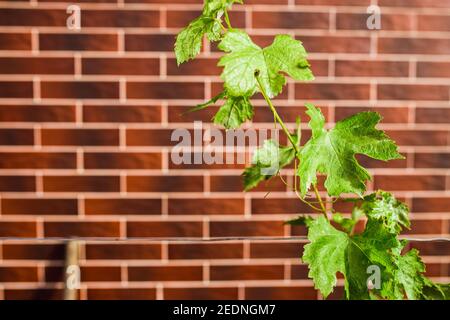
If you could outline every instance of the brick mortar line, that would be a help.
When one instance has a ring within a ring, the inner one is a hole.
[[[62,222],[73,223],[83,222],[96,223],[106,222],[119,223],[121,218],[127,218],[127,223],[144,222],[198,222],[202,223],[202,229],[204,234],[209,234],[209,223],[232,222],[258,222],[283,223],[287,220],[302,214],[307,214],[313,216],[319,216],[319,214],[299,211],[295,213],[285,213],[281,214],[277,213],[253,215],[251,219],[246,219],[241,215],[209,215],[209,220],[206,220],[205,215],[169,215],[165,218],[162,214],[149,216],[135,215],[124,216],[119,214],[101,215],[76,215],[41,215],[37,217],[34,215],[3,215],[0,221],[5,222],[36,222],[36,218],[41,218],[43,222],[48,223]],[[430,212],[422,213],[413,213],[411,215],[411,221],[446,221],[450,219],[450,212],[442,212],[434,213]],[[127,240],[134,241],[140,241],[139,238],[127,238]],[[433,234],[420,234],[429,236]],[[406,202],[410,202],[410,199],[406,199]]]
[[[337,29],[331,33],[329,29],[311,28],[252,28],[248,30],[251,36],[274,36],[281,33],[289,33],[293,34],[297,37],[306,36],[356,37],[367,38],[374,34],[373,31],[365,29]],[[105,34],[116,35],[119,30],[125,31],[125,36],[138,34],[153,35],[167,34],[174,35],[180,32],[181,28],[172,27],[161,30],[160,27],[83,27],[80,34]],[[384,38],[435,39],[446,40],[450,33],[450,31],[406,30],[378,30],[376,34],[380,37]],[[28,33],[34,29],[41,34],[73,34],[73,32],[67,30],[66,26],[2,26],[4,31],[20,33]]]
[[[154,99],[140,99],[128,100],[125,104],[118,101],[118,99],[74,99],[41,99],[40,105],[44,105],[57,106],[61,105],[72,106],[78,102],[87,106],[104,106],[105,104],[115,106],[141,106],[160,107],[163,103],[167,103],[171,106],[190,106],[204,102],[206,100],[191,100],[187,99],[183,100],[178,99],[174,100]],[[419,108],[450,108],[449,102],[445,100],[436,101],[428,100],[413,101],[409,100],[378,100],[376,106],[382,108],[405,107],[405,104],[416,103]],[[369,100],[314,100],[320,102],[324,106],[334,105],[337,107],[346,107],[351,108],[358,107],[362,107],[369,103]],[[33,100],[30,98],[0,98],[0,103],[2,106],[9,105],[14,106],[22,104],[29,105],[33,105]],[[276,103],[278,108],[290,108],[310,102],[309,100],[296,99],[294,102],[286,99],[277,99]],[[40,122],[41,124],[58,126],[69,125],[75,123],[73,121],[69,122]],[[252,104],[256,107],[266,107],[265,101],[260,99],[252,99]],[[117,125],[117,123],[109,122],[83,122],[87,125]],[[152,125],[159,124],[159,122],[149,123],[129,122],[126,126],[131,127],[138,125]],[[192,121],[187,120],[180,122],[175,121],[170,124],[183,126],[192,125]],[[25,125],[35,122],[23,122],[5,121],[1,123],[7,123],[17,125]],[[250,128],[249,124],[245,124],[242,128]],[[265,122],[258,122],[257,125]],[[212,121],[207,123],[212,125]]]
[[[243,169],[171,169],[169,173],[165,174],[159,169],[145,169],[137,170],[115,169],[104,170],[100,169],[88,169],[80,173],[75,169],[0,169],[0,175],[7,176],[25,176],[29,175],[34,176],[38,172],[45,176],[77,176],[81,177],[94,176],[120,176],[121,173],[131,176],[192,176],[203,176],[205,170],[207,170],[208,174],[214,176],[228,176],[230,175],[241,176]],[[449,173],[450,168],[388,168],[378,169],[374,168],[370,169],[371,174],[375,175],[408,175],[412,176],[416,175],[420,176],[429,175],[445,175]],[[15,194],[23,194],[21,195],[33,194],[33,191],[28,192],[24,191],[16,192],[11,192],[3,191],[2,195]],[[288,169],[284,169],[280,172],[286,176],[291,177],[293,173]],[[135,194],[148,194],[148,192],[132,192]]]
[[[290,3],[286,4],[257,4],[235,5],[231,11],[242,12],[250,8],[259,11],[281,11],[304,12],[325,12],[334,8],[340,12],[359,13],[366,13],[367,6],[354,6],[314,5],[304,5]],[[82,10],[86,10],[99,11],[108,9],[113,10],[135,11],[146,10],[158,11],[163,5],[167,10],[180,11],[197,11],[202,9],[202,4],[172,4],[162,3],[158,4],[144,3],[123,3],[83,3],[79,4]],[[416,12],[419,10],[421,14],[434,15],[450,15],[450,8],[446,8],[403,6],[396,7],[382,6],[382,12],[390,14],[408,14]],[[0,1],[0,8],[44,10],[53,9],[58,10],[65,10],[69,4],[64,3],[36,2],[35,5],[28,3],[19,3],[4,1]]]
[[[0,50],[0,57],[7,58],[72,58],[75,54],[79,54],[84,59],[100,58],[107,59],[121,58],[125,59],[130,58],[152,58],[156,59],[165,54],[169,59],[175,59],[175,54],[171,51],[127,51],[122,54],[117,51],[74,51],[70,50],[52,51],[41,51],[35,56],[30,56],[30,51],[22,50],[18,51],[10,50]],[[338,52],[333,54],[337,60],[352,61],[383,61],[408,62],[413,58],[421,62],[448,62],[450,55],[438,54],[391,54],[379,53],[376,58],[370,57],[369,52],[365,53],[352,53]],[[308,54],[309,60],[324,60],[328,59],[331,53],[312,52]],[[212,52],[208,54],[202,52],[197,59],[219,59],[223,55],[219,52]]]
[[[297,258],[252,258],[250,264],[242,259],[230,259],[226,260],[214,259],[206,259],[210,264],[212,266],[246,266],[250,265],[254,266],[263,265],[261,266],[272,265],[277,265],[281,266],[286,262],[296,266],[306,266]],[[180,267],[187,266],[192,266],[201,267],[203,262],[205,259],[199,260],[171,260],[167,263],[159,260],[126,260],[129,268],[142,267],[155,267],[176,266]],[[35,267],[37,263],[41,263],[47,267],[61,267],[65,264],[61,261],[45,261],[28,259],[30,260],[3,260],[0,265],[6,267],[24,266],[27,267]],[[110,260],[101,260],[89,259],[91,260],[80,261],[80,266],[85,267],[120,267],[122,261]],[[450,256],[424,256],[423,259],[425,263],[432,264],[450,264]]]
[[[205,88],[205,100],[209,98],[206,92],[211,90],[207,88],[209,84],[222,84],[220,76],[184,75],[183,76],[173,75],[164,76],[163,80],[160,75],[124,75],[118,74],[114,75],[92,74],[87,75],[85,74],[78,78],[72,74],[48,75],[50,74],[8,74],[6,75],[0,75],[0,81],[5,82],[17,81],[18,82],[30,82],[37,78],[41,84],[49,82],[52,83],[61,81],[64,82],[96,82],[119,83],[124,82],[124,86],[127,82],[146,83],[156,83],[165,82],[184,83],[188,82],[198,84],[203,84]],[[354,76],[317,76],[313,82],[307,82],[312,85],[323,84],[369,84],[376,79],[379,85],[387,84],[412,86],[416,85],[445,86],[450,86],[450,79],[445,77],[418,77],[412,78],[408,76],[402,77],[392,77]],[[40,94],[36,96],[37,102],[44,99],[56,99],[54,98],[42,97]],[[296,86],[300,86],[306,83],[289,81],[288,84],[293,84]],[[126,103],[126,95],[121,94],[119,99],[122,103]],[[128,98],[131,100],[146,100],[144,99]],[[448,99],[436,100],[439,101],[448,101]],[[68,100],[77,99],[68,97]],[[106,100],[101,98],[95,99],[96,100]],[[172,99],[164,99],[169,101]]]

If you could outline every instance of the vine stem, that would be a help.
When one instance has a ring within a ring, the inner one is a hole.
[[[225,10],[224,13],[226,23],[228,28],[231,29],[232,29],[231,23],[230,20],[228,13],[228,10]]]
[[[264,89],[261,80],[259,76],[259,71],[255,71],[255,77],[257,81],[260,90],[262,94],[273,114],[276,120],[281,126],[283,131],[292,145],[295,151],[295,157],[296,159],[299,152],[299,148],[282,119],[281,118],[278,113],[270,98]],[[296,189],[296,181],[295,184],[295,192],[299,199],[306,204],[312,208],[323,213],[328,221],[328,217],[325,206],[315,185],[314,184],[314,189],[317,197],[320,203],[321,209],[314,206],[299,195]]]
[[[277,111],[270,98],[264,89],[259,76],[259,71],[255,71],[255,77],[257,81],[260,90],[269,107],[274,115],[275,118],[282,128],[283,132],[285,133],[293,147],[295,151],[296,155],[296,157],[299,152],[299,150],[298,146],[294,140],[288,129],[279,115]]]
[[[318,200],[321,208],[326,219],[329,220],[326,208],[320,195],[316,185],[313,185],[313,187],[316,197]]]

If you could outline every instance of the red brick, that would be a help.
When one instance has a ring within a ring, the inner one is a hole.
[[[125,51],[138,51],[161,52],[172,52],[174,47],[175,41],[175,34],[163,34],[165,33],[157,34],[137,34],[125,33]]]
[[[379,113],[383,118],[381,123],[407,123],[409,120],[409,111],[407,106],[403,107],[346,107],[335,107],[335,120],[338,121],[354,115],[361,112],[365,112],[370,111]]]
[[[419,30],[424,31],[450,31],[450,20],[448,16],[444,15],[419,15],[417,18],[418,28]]]
[[[60,58],[56,57],[52,58],[36,57],[2,57],[0,60],[0,72],[4,74],[74,74],[74,58]]]
[[[278,29],[329,29],[329,14],[320,12],[281,12],[273,11],[269,12],[265,11],[253,11],[252,16],[253,28]]]
[[[204,84],[199,82],[127,82],[127,98],[132,99],[204,99]]]
[[[116,129],[42,129],[41,132],[42,145],[61,146],[69,145],[80,146],[119,146],[119,131]]]
[[[446,176],[428,175],[407,175],[403,176],[397,175],[384,175],[386,176],[376,175],[375,178],[375,183],[374,188],[377,189],[389,190],[398,191],[411,191],[416,190],[420,191],[431,190],[445,190]]]
[[[169,300],[238,300],[238,289],[229,287],[220,288],[212,287],[205,288],[164,288],[164,299]]]
[[[156,290],[153,288],[110,288],[94,289],[90,288],[92,289],[88,289],[88,300],[156,300]]]
[[[4,33],[0,33],[0,50],[31,50],[31,35],[29,32],[21,33],[15,33],[13,32],[9,33],[2,32]]]
[[[442,232],[442,223],[444,223],[440,220],[417,220],[415,219],[411,221],[411,229],[409,230],[404,230],[403,233],[413,235],[430,234],[434,234],[434,235],[443,233]]]
[[[309,270],[307,265],[292,265],[291,268],[291,278],[294,279],[308,279],[308,274]]]
[[[118,82],[92,82],[85,81],[67,82],[60,81],[56,82],[46,81],[41,82],[41,96],[44,98],[56,98],[89,99],[114,99],[119,98],[119,86]]]
[[[84,282],[108,282],[121,281],[121,268],[119,267],[88,266],[82,266],[80,271],[81,281]],[[60,282],[64,280],[65,272],[64,267],[55,267],[51,266],[45,268],[45,278],[46,282]]]
[[[399,130],[391,131],[389,130],[385,132],[399,145],[402,146],[445,146],[447,143],[447,139],[448,131],[437,131],[439,130],[431,131],[425,131],[417,130],[413,131],[403,130],[404,131]]]
[[[184,76],[185,75],[196,75],[213,76],[217,76],[221,74],[222,70],[221,68],[217,66],[218,62],[218,59],[204,58],[198,58],[193,60],[178,66],[175,59],[167,59],[167,74],[170,75]]]
[[[130,266],[128,269],[128,280],[131,281],[175,281],[201,281],[203,278],[203,270],[202,266],[156,266],[134,267]]]
[[[218,244],[169,244],[169,259],[214,259],[243,259],[243,245],[240,243],[220,243]]]
[[[370,100],[370,86],[367,84],[331,83],[313,83],[315,84],[307,83],[300,83],[295,85],[295,95],[296,99],[306,99],[329,100]]]
[[[154,4],[152,3],[161,4],[199,4],[199,1],[197,0],[125,0],[125,3],[149,3]],[[284,0],[283,0],[281,1],[286,1]],[[266,1],[268,0],[264,0]]]
[[[297,0],[294,2],[298,5],[319,5],[317,6],[323,5],[344,6],[369,6],[370,4],[370,0]]]
[[[21,145],[34,145],[34,134],[32,129],[6,129],[0,128],[0,145],[16,146]]]
[[[122,123],[161,122],[161,109],[159,106],[117,105],[102,105],[98,106],[92,105],[83,105],[83,121],[91,123],[106,123],[110,122],[115,123]]]
[[[443,54],[447,54],[450,49],[450,39],[422,38],[386,38],[380,37],[378,40],[378,52],[385,54],[434,54],[438,55]]]
[[[174,131],[173,129],[128,129],[126,132],[126,141],[127,145],[132,146],[175,146],[179,141],[172,141],[172,135]],[[192,137],[194,133],[191,129],[189,131]]]
[[[366,168],[379,168],[383,169],[392,168],[406,168],[407,166],[407,159],[410,155],[405,154],[401,154],[406,158],[404,159],[399,159],[388,161],[382,161],[370,158],[364,155],[359,155],[359,153],[356,157],[356,158],[361,165]]]
[[[8,283],[9,282],[38,282],[38,271],[36,267],[12,266],[0,266],[0,281]]]
[[[8,176],[0,176],[0,192],[34,192],[36,187],[35,176],[20,176],[14,175]]]
[[[436,277],[445,276],[445,273],[441,271],[449,265],[444,264],[434,263],[426,263],[426,270],[425,275],[428,277]]]
[[[75,105],[0,105],[0,121],[5,122],[75,122]]]
[[[210,268],[210,279],[213,281],[254,280],[280,280],[284,278],[284,265],[228,265],[218,266],[212,265]]]
[[[64,10],[59,10],[47,9],[43,10],[37,9],[2,8],[0,11],[0,25],[5,26],[51,26],[66,27],[66,20],[68,16]]]
[[[442,197],[437,197],[433,198],[429,197],[431,198],[414,198],[412,204],[412,212],[448,212],[450,205],[450,198]]]
[[[139,260],[144,259],[153,260],[157,260],[161,258],[161,248],[160,244],[87,244],[86,247],[86,258],[90,260],[122,260],[126,259],[133,260]]]
[[[44,222],[44,233],[46,237],[120,237],[119,223],[117,222]]]
[[[337,76],[348,77],[352,76],[359,77],[408,77],[409,73],[409,62],[391,61],[375,61],[371,60],[359,61],[337,60],[335,63],[335,69],[336,67],[335,75]]]
[[[289,287],[285,286],[283,287],[246,287],[245,291],[245,295],[246,299],[253,300],[317,300],[317,292],[314,288],[310,287]]]
[[[169,214],[172,215],[242,215],[244,212],[244,203],[243,199],[233,199],[211,198],[206,198],[202,199],[169,199]]]
[[[423,0],[381,0],[377,3],[381,6],[394,7],[403,7],[410,8],[412,7],[425,8],[429,7],[434,8],[448,8],[450,7],[450,3],[447,1],[424,0]]]
[[[33,96],[33,85],[31,82],[21,81],[9,82],[1,81],[0,84],[0,98],[32,98]]]
[[[43,179],[43,186],[44,192],[120,192],[120,181],[119,177],[113,176],[45,176]]]
[[[135,28],[142,28],[159,27],[160,16],[159,11],[153,10],[83,10],[81,16],[81,27],[98,27]]]
[[[77,200],[73,199],[53,199],[41,198],[37,199],[9,198],[3,198],[1,204],[2,210],[2,214],[7,215],[77,215]]]
[[[423,256],[442,256],[443,251],[444,252],[449,252],[450,250],[450,245],[448,241],[440,241],[442,242],[436,241],[438,242],[413,242],[411,243],[411,247],[416,249],[420,251],[420,255]]]
[[[34,288],[32,289],[28,288],[26,289],[8,289],[4,291],[4,296],[5,300],[62,300],[64,296],[64,289],[56,289]]]
[[[127,191],[130,192],[199,192],[203,191],[203,176],[171,176],[127,176]]]
[[[36,237],[37,233],[36,224],[35,222],[14,222],[0,221],[0,237]]]
[[[418,62],[417,65],[417,76],[420,77],[429,77],[436,78],[434,77],[443,78],[450,77],[450,63],[448,62]]]
[[[85,200],[85,213],[89,215],[150,215],[161,214],[161,199],[134,199],[130,198],[116,199],[106,198],[108,199],[94,199],[90,198]]]
[[[222,176],[211,176],[210,180],[211,188],[210,186],[211,191],[216,192],[242,192],[243,188],[243,180],[242,176],[237,176],[226,175]],[[272,179],[264,182],[262,182],[259,186],[252,190],[261,192],[280,191],[285,191],[286,187],[283,183],[281,179],[277,178]]]
[[[378,100],[409,100],[413,101],[422,100],[445,100],[445,101],[449,99],[449,86],[441,85],[397,85],[388,84],[384,85],[378,85]]]
[[[348,30],[368,30],[367,22],[371,14],[351,13],[338,13],[336,19],[336,25],[337,29]],[[413,29],[412,16],[405,14],[389,14],[383,13],[381,21],[381,30],[406,31]]]
[[[85,169],[157,169],[161,168],[161,154],[157,153],[122,153],[117,152],[113,153],[87,153],[84,155],[85,165]]]
[[[64,244],[3,244],[3,258],[6,260],[59,260],[63,261],[65,256],[65,248]]]
[[[281,242],[271,243],[266,242],[264,243],[252,243],[250,247],[250,254],[251,258],[255,259],[276,258],[288,259],[301,258],[303,245],[299,243],[279,243]]]
[[[96,74],[107,75],[158,75],[160,71],[159,68],[159,59],[145,58],[84,58],[82,61],[82,73],[92,75]]]
[[[301,41],[302,41],[305,48],[309,53],[370,53],[370,38],[366,37],[357,36],[353,37],[339,36],[297,36],[296,38]]]
[[[61,169],[68,169],[76,167],[76,155],[73,153],[51,153],[29,152],[16,153],[14,152],[2,152],[0,155],[0,168],[5,169],[17,169],[21,168],[28,169],[44,169],[48,168]]]
[[[450,153],[446,153],[442,152],[443,153],[416,153],[414,156],[414,167],[419,168],[450,168]]]
[[[58,50],[91,51],[116,51],[118,48],[118,40],[116,34],[80,34],[82,33],[75,34],[71,33],[63,34],[41,33],[39,36],[39,49],[44,51],[55,50],[60,51]]]
[[[313,212],[311,208],[302,202],[297,198],[288,198],[284,199],[272,197],[265,199],[252,199],[252,214],[290,214],[311,213]]]
[[[210,222],[210,235],[213,237],[221,237],[240,236],[244,237],[259,236],[284,236],[284,227],[282,221],[221,221],[219,222]]]
[[[176,222],[156,222],[134,221],[129,221],[127,224],[127,236],[130,237],[202,237],[203,233],[202,230],[203,222],[188,222],[184,221]]]

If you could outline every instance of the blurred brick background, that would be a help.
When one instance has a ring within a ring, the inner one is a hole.
[[[241,192],[240,176],[243,165],[174,165],[170,160],[170,134],[174,128],[193,128],[193,120],[209,121],[217,108],[180,116],[188,108],[210,97],[220,89],[219,68],[215,65],[219,54],[214,46],[206,46],[200,59],[177,68],[172,51],[174,36],[201,8],[201,0],[83,0],[81,5],[82,30],[77,32],[66,29],[67,5],[64,0],[0,1],[0,237],[67,237],[71,236],[122,237],[281,236],[304,235],[304,230],[282,226],[282,221],[308,211],[279,181],[247,194]],[[247,6],[236,5],[231,16],[234,25],[248,30],[262,46],[268,44],[276,33],[290,33],[301,39],[309,52],[316,81],[308,84],[291,83],[276,102],[283,117],[293,124],[298,113],[307,122],[302,106],[306,100],[315,102],[322,107],[330,123],[362,110],[376,110],[386,117],[381,127],[396,140],[407,159],[386,164],[362,159],[376,177],[369,187],[392,190],[412,208],[413,227],[409,234],[419,236],[448,236],[450,211],[450,98],[450,0],[378,0],[382,10],[382,31],[368,31],[366,25],[368,0],[246,0]],[[199,298],[250,299],[320,299],[307,277],[306,267],[299,262],[302,242],[248,242],[199,244],[134,241],[119,243],[85,243],[82,247],[82,299],[133,298],[152,299]],[[23,242],[3,241],[0,245],[0,299],[61,298],[64,250],[59,242]],[[449,281],[450,245],[436,242],[412,244],[420,249],[432,278]],[[255,126],[262,128],[272,127],[272,118],[262,100],[256,100]]]

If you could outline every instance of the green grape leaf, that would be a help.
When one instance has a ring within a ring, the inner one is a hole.
[[[430,280],[424,277],[423,280],[424,284],[421,296],[422,299],[431,300],[450,300],[450,284],[438,284],[434,283]]]
[[[397,290],[396,299],[403,295],[403,287],[393,277],[399,269],[395,263],[392,252],[396,250],[400,244],[395,235],[389,233],[381,223],[375,222],[369,226],[364,233],[352,236],[337,230],[322,216],[311,222],[307,222],[308,228],[308,238],[311,242],[304,247],[303,261],[308,264],[309,270],[308,276],[314,280],[315,286],[325,298],[333,291],[337,281],[336,275],[338,272],[344,275],[345,294],[347,299],[374,299],[377,295],[393,297],[392,290]],[[372,266],[380,271],[380,288],[369,288],[368,282]]]
[[[302,260],[309,265],[309,271],[308,276],[314,280],[315,288],[319,290],[325,298],[332,292],[337,282],[336,272],[346,275],[346,254],[349,244],[350,239],[346,233],[336,230],[322,215],[318,218],[307,222],[309,244],[305,245]]]
[[[248,34],[243,31],[234,29],[228,32],[220,43],[218,48],[228,53],[220,59],[219,66],[223,66],[224,70],[221,76],[225,83],[225,87],[232,95],[239,96],[252,96],[258,89],[258,84],[254,73],[258,71],[263,88],[269,97],[275,97],[281,92],[286,82],[286,77],[279,72],[283,72],[295,79],[304,81],[313,80],[313,76],[306,59],[307,55],[305,50],[300,42],[287,35],[278,35],[270,46],[263,49],[253,43]]]
[[[381,221],[390,232],[395,234],[399,234],[403,227],[410,228],[409,213],[409,208],[403,203],[399,201],[390,193],[382,191],[377,192],[364,198],[364,202],[361,207],[365,214],[370,218]]]
[[[175,44],[175,52],[178,65],[196,57],[200,53],[202,45],[203,37],[206,34],[209,41],[216,41],[220,40],[222,35],[221,32],[222,31],[221,18],[226,10],[234,3],[242,3],[242,0],[205,0],[204,7],[201,15],[189,23],[190,24],[178,34]]]
[[[395,274],[395,282],[403,287],[407,297],[410,300],[419,300],[422,293],[424,283],[422,273],[426,272],[425,271],[425,266],[420,258],[417,250],[413,249],[403,255],[399,255],[396,260],[396,263],[398,268]]]
[[[333,221],[339,225],[341,226],[342,230],[346,232],[347,233],[352,233],[353,230],[355,226],[358,222],[359,220],[359,216],[353,216],[353,214],[351,218],[346,218],[340,213],[334,213],[333,216]]]
[[[295,149],[292,147],[279,146],[278,143],[273,140],[265,140],[263,146],[255,151],[252,161],[252,166],[245,169],[243,174],[244,180],[244,188],[246,192],[254,188],[261,182],[269,179],[276,175],[284,167],[290,164],[295,157]],[[293,139],[296,139],[295,135]]]
[[[221,29],[217,30],[217,26],[218,22],[214,18],[206,17],[202,15],[193,21],[185,28],[178,34],[175,45],[175,52],[177,60],[177,64],[179,65],[187,61],[196,57],[200,53],[202,45],[203,38],[206,32],[208,33],[211,40],[215,39],[219,39],[220,35],[220,30]]]
[[[307,193],[311,185],[317,183],[317,172],[323,173],[327,175],[325,186],[330,196],[338,196],[343,193],[356,193],[361,197],[366,188],[365,182],[371,179],[369,172],[360,165],[355,158],[355,154],[363,154],[375,159],[384,161],[404,158],[398,153],[396,144],[382,131],[375,129],[376,124],[381,120],[381,116],[374,112],[363,112],[338,122],[332,130],[325,130],[325,119],[320,110],[311,104],[307,104],[307,113],[311,119],[309,125],[312,130],[312,137],[303,148],[300,154],[301,163],[297,173],[300,177],[300,189],[303,196]]]
[[[240,127],[240,125],[247,121],[252,119],[254,112],[253,108],[248,97],[242,96],[234,97],[236,96],[228,96],[225,103],[219,110],[216,114],[213,119],[215,124],[224,126],[227,129],[234,129]]]

